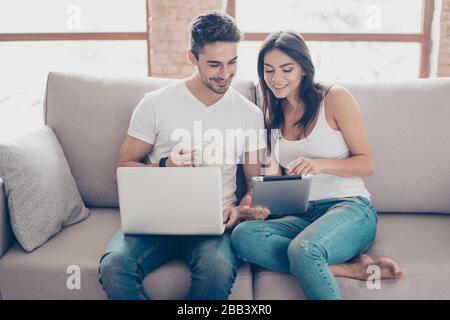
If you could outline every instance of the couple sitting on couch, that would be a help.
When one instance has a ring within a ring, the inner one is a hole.
[[[267,129],[266,143],[254,143],[246,139],[241,146],[244,171],[249,191],[238,206],[236,203],[236,165],[227,164],[222,166],[222,171],[225,233],[220,236],[125,235],[120,229],[113,237],[100,261],[100,281],[109,299],[149,299],[141,282],[147,275],[179,254],[185,258],[192,272],[191,287],[186,299],[228,299],[241,260],[282,272],[291,272],[298,280],[308,299],[342,299],[335,275],[364,280],[370,275],[366,273],[368,265],[378,265],[382,278],[398,278],[404,273],[395,262],[386,257],[375,261],[364,253],[372,244],[376,235],[377,215],[361,177],[372,175],[374,168],[368,140],[357,104],[350,93],[342,87],[327,88],[314,82],[314,67],[307,47],[300,35],[294,32],[279,32],[269,35],[263,44],[258,57],[258,74],[263,97],[263,112],[229,86],[237,68],[237,48],[241,35],[233,20],[225,14],[213,11],[198,16],[191,25],[189,58],[196,68],[195,73],[189,78],[147,94],[133,112],[128,133],[119,151],[118,166],[177,167],[194,166],[196,154],[193,150],[185,149],[174,151],[173,130],[184,128],[193,134],[193,122],[202,121],[204,127],[254,130]],[[251,177],[261,175],[263,169],[265,174],[314,174],[314,179],[307,214],[271,219],[269,209],[252,206],[251,191]],[[262,168],[259,159],[260,151],[267,146],[269,155],[266,167]],[[256,164],[249,160],[256,156]]]

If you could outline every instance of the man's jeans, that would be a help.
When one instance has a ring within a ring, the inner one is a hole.
[[[223,236],[171,236],[149,235],[125,235],[120,229],[113,237],[100,261],[100,281],[109,299],[124,299],[128,300],[143,299],[151,299],[144,290],[142,282],[147,275],[165,263],[180,255],[184,257],[191,269],[191,287],[186,299],[227,299],[230,293],[236,276],[240,261],[231,248],[230,239],[230,233],[225,232]]]
[[[369,200],[363,197],[359,197],[338,198],[315,201],[310,201],[307,213],[300,216],[286,216],[281,218],[262,221],[249,221],[242,223],[236,227],[232,234],[232,245],[238,256],[243,260],[280,272],[291,273],[298,279],[307,299],[342,299],[341,293],[337,282],[328,265],[343,263],[366,251],[372,244],[376,235],[377,215],[376,210]]]

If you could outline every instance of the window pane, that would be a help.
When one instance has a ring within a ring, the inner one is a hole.
[[[391,43],[369,42],[341,42],[337,43],[327,42],[311,42],[309,45],[317,70],[317,79],[321,80],[354,80],[352,81],[386,80],[417,79],[419,74],[420,44],[415,43]]]
[[[67,42],[10,42],[0,43],[0,139],[6,135],[12,135],[37,126],[43,123],[42,116],[42,106],[45,90],[47,75],[49,71],[66,71],[99,75],[104,76],[147,76],[147,46],[145,41],[79,41]]]
[[[0,33],[29,33],[34,32],[39,33],[62,32],[146,32],[146,7],[145,0],[33,0],[0,0]]]
[[[371,42],[307,42],[316,68],[316,81],[335,81],[339,80],[354,81],[387,80],[418,79],[419,69],[420,45],[415,43],[393,43]],[[238,73],[239,77],[257,80],[257,56],[261,42],[251,42],[247,41],[240,44],[239,49],[239,54]]]
[[[269,32],[287,29],[292,29],[300,32],[325,33],[333,32],[338,33],[412,33],[421,32],[422,0],[318,0],[314,1],[308,0],[258,0],[256,5],[256,1],[242,0],[236,0],[236,19],[241,29],[245,32]]]

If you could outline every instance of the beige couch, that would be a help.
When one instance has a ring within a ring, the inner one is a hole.
[[[345,84],[358,100],[362,110],[376,162],[376,174],[366,180],[367,186],[380,213],[377,239],[369,253],[374,256],[389,256],[395,258],[407,272],[402,280],[381,281],[381,289],[369,290],[365,282],[339,278],[344,297],[348,299],[450,299],[450,215],[450,184],[450,79],[432,79],[392,83]],[[3,299],[102,299],[106,297],[97,280],[99,259],[112,235],[120,227],[117,192],[113,179],[117,153],[127,128],[132,111],[144,94],[162,86],[171,80],[154,78],[126,79],[98,78],[73,74],[51,73],[48,79],[45,107],[45,123],[54,130],[62,146],[85,203],[93,210],[88,220],[64,229],[41,247],[31,253],[26,253],[15,240],[9,225],[3,184],[0,180],[0,291]],[[303,299],[303,293],[292,276],[242,264],[230,299]],[[183,262],[178,260],[165,264],[145,279],[145,288],[154,299],[180,299],[187,293],[191,273]],[[81,288],[69,290],[66,285],[69,265],[78,265],[81,269]],[[235,81],[234,86],[251,100],[255,100],[255,86],[250,81]],[[245,191],[240,177],[240,194]]]

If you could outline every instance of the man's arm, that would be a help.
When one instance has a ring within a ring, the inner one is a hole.
[[[121,167],[144,167],[148,166],[157,167],[159,163],[149,164],[145,164],[145,157],[152,151],[153,145],[127,135],[122,144],[120,148],[118,157],[116,165],[116,168]],[[114,175],[114,180],[116,183],[116,175]]]
[[[238,207],[239,215],[239,220],[262,220],[266,219],[270,212],[267,208],[257,207],[252,207],[252,179],[253,177],[261,175],[261,170],[260,155],[261,149],[256,151],[248,152],[245,153],[245,161],[243,167],[244,172],[247,184],[247,192],[240,203]]]
[[[159,162],[146,164],[145,159],[151,152],[153,148],[153,145],[127,135],[120,148],[116,168],[121,167],[159,167]],[[194,161],[194,153],[192,150],[180,148],[172,151],[166,162],[166,167],[189,167],[193,165]],[[114,177],[114,181],[116,181],[116,174]]]
[[[251,202],[252,202],[251,198],[252,178],[260,175],[260,171],[261,165],[259,159],[259,150],[251,152],[245,152],[244,157],[243,169],[246,181],[247,187],[247,192],[238,206],[233,206],[225,208],[223,213],[224,217],[225,228],[230,229],[234,227],[239,221],[253,219],[257,219],[261,212],[261,208],[251,208]]]
[[[261,175],[261,171],[260,154],[261,150],[256,150],[258,151],[246,152],[245,153],[244,158],[243,171],[245,176],[247,187],[247,194],[245,195],[249,195],[251,194],[252,182],[252,178],[256,176],[260,176]]]
[[[127,135],[122,144],[120,148],[117,162],[116,167],[140,167],[149,166],[145,164],[145,159],[152,150],[154,146],[141,140],[132,137]],[[155,166],[154,164],[150,166]]]

